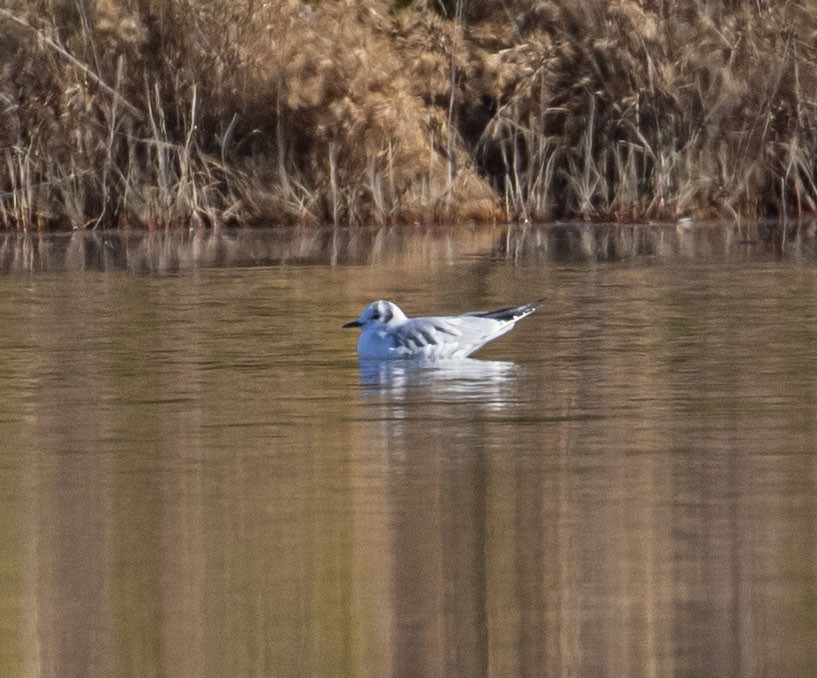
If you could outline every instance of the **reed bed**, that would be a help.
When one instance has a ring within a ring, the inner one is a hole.
[[[335,1],[139,0],[10,0],[0,11],[0,225],[6,229],[91,229],[99,227],[202,228],[264,223],[379,225],[422,222],[569,219],[617,221],[776,217],[781,220],[780,237],[798,237],[797,225],[817,208],[814,161],[817,145],[817,0],[739,3],[711,0],[590,0],[580,3],[563,0],[394,0]]]

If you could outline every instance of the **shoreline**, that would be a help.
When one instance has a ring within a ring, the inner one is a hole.
[[[690,0],[667,7],[662,3],[592,0],[577,8],[569,0],[490,2],[276,1],[245,6],[226,0],[195,7],[170,0],[130,8],[110,0],[93,3],[54,2],[46,14],[34,0],[15,0],[0,12],[0,37],[10,48],[0,56],[0,67],[9,75],[0,86],[6,114],[0,129],[0,229],[44,231],[103,228],[212,228],[263,224],[366,225],[574,220],[629,223],[646,221],[800,219],[817,212],[817,54],[809,37],[817,33],[817,1],[734,7]]]

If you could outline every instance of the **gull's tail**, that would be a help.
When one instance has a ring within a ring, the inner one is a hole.
[[[535,312],[545,300],[541,299],[534,302],[514,307],[504,308],[486,312],[474,312],[466,314],[477,317],[494,319],[502,321],[517,321]]]

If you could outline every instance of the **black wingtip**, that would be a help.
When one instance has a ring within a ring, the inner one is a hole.
[[[522,318],[533,313],[541,306],[545,299],[539,299],[537,301],[513,307],[509,307],[486,312],[480,312],[472,313],[471,315],[499,320],[514,320]]]

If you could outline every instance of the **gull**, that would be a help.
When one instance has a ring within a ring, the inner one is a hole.
[[[466,357],[490,341],[510,331],[518,321],[533,313],[539,306],[539,302],[485,312],[470,312],[459,316],[410,318],[393,302],[379,299],[365,307],[357,320],[344,324],[345,328],[362,328],[356,349],[361,360],[414,359],[430,361]]]

